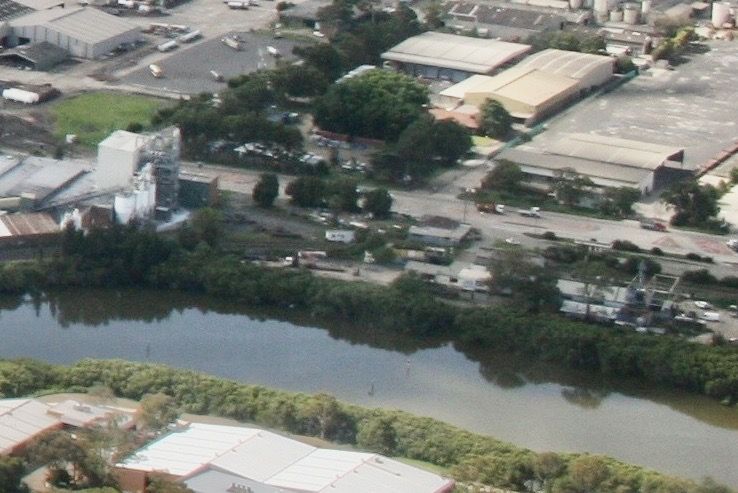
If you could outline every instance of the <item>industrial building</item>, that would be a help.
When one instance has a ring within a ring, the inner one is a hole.
[[[515,66],[492,77],[480,75],[473,76],[440,92],[436,99],[436,105],[451,111],[463,105],[469,105],[479,108],[488,100],[497,100],[503,105],[513,118],[530,126],[553,114],[594,88],[603,84],[612,78],[615,60],[609,57],[557,50],[547,49],[524,60]]]
[[[47,42],[69,52],[73,57],[95,59],[112,51],[122,45],[135,43],[142,40],[142,34],[137,26],[124,20],[91,7],[69,7],[35,11],[6,21],[9,28],[0,40],[4,46],[13,47],[20,45]]]
[[[395,492],[412,493],[448,493],[454,489],[454,481],[377,454],[338,450],[320,449],[263,429],[195,423],[183,425],[138,451],[125,461],[116,465],[115,472],[122,490],[129,492],[143,492],[150,477],[161,477],[182,482],[196,493],[257,492],[262,493],[387,493]]]
[[[475,74],[490,74],[519,60],[532,49],[529,45],[434,32],[427,32],[407,39],[381,55],[386,64],[411,75],[432,79],[440,79],[459,82]]]
[[[615,60],[611,57],[556,49],[546,49],[527,58],[517,65],[521,68],[533,68],[549,74],[553,74],[570,78],[578,81],[580,91],[588,91],[604,84],[610,80],[613,76]]]
[[[472,229],[469,224],[461,223],[448,218],[436,216],[425,216],[421,219],[420,224],[411,226],[408,231],[408,240],[426,245],[430,245],[440,247],[452,247],[460,245],[470,234]]]
[[[530,183],[548,187],[564,170],[572,170],[582,176],[589,177],[597,188],[625,187],[637,188],[644,194],[663,188],[673,182],[692,175],[694,170],[684,165],[684,149],[632,140],[589,134],[563,134],[558,140],[546,144],[545,149],[538,149],[530,144],[504,150],[495,159],[518,163]]]
[[[184,172],[180,172],[179,177],[179,204],[184,207],[191,208],[213,207],[219,202],[219,178],[200,174]]]
[[[524,41],[532,35],[562,30],[567,20],[562,16],[554,13],[523,9],[514,5],[506,6],[464,2],[453,2],[447,12],[449,19],[447,25],[453,29],[462,30],[473,30],[481,37],[486,37],[515,42]]]

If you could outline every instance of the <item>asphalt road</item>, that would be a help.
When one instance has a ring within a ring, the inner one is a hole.
[[[725,245],[726,237],[679,230],[671,230],[665,233],[645,230],[635,220],[613,221],[542,211],[542,218],[527,218],[512,210],[503,215],[483,214],[477,211],[473,203],[458,199],[450,186],[441,191],[434,193],[425,190],[411,191],[393,191],[395,212],[419,218],[426,214],[440,215],[468,223],[480,230],[487,242],[511,237],[528,241],[525,233],[541,233],[553,230],[558,236],[583,241],[596,241],[607,245],[615,240],[628,240],[645,249],[658,247],[667,252],[679,254],[695,253],[710,256],[723,266],[722,275],[738,275],[738,255]],[[183,169],[212,176],[219,175],[221,189],[250,194],[261,172],[209,165],[201,168],[192,163],[183,165]],[[295,177],[280,176],[280,200],[286,202],[287,198],[284,194],[284,186]]]

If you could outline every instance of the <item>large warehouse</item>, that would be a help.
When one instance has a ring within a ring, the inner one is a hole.
[[[151,477],[157,476],[183,482],[196,493],[252,492],[258,493],[450,493],[454,488],[454,481],[416,467],[376,454],[342,450],[321,449],[262,429],[195,423],[191,423],[152,442],[121,463],[117,464],[115,472],[123,491],[142,492]]]
[[[555,50],[545,50],[524,60],[515,66],[492,77],[480,75],[473,76],[441,92],[435,103],[449,110],[462,104],[480,107],[488,99],[498,100],[515,119],[528,125],[534,124],[558,111],[593,88],[602,85],[612,77],[615,61],[610,57]]]
[[[110,52],[120,45],[139,41],[143,38],[138,27],[124,20],[91,7],[72,7],[61,9],[41,10],[9,20],[11,32],[8,38],[10,46],[32,43],[48,42],[66,50],[74,57],[93,59]]]
[[[590,178],[597,188],[626,187],[637,188],[644,194],[663,188],[673,182],[694,174],[694,170],[683,164],[684,149],[639,141],[589,134],[564,134],[558,140],[546,143],[545,148],[539,148],[534,145],[525,145],[505,150],[496,157],[497,160],[505,160],[517,163],[526,175],[529,182],[541,185],[551,185],[558,175],[567,170],[572,170],[578,174]]]
[[[503,67],[519,60],[532,49],[529,45],[434,32],[427,32],[407,39],[381,55],[382,59],[397,69],[412,75],[433,79],[441,79],[459,82],[475,74],[490,74]]]

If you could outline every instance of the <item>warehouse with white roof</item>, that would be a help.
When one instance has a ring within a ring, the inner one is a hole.
[[[490,74],[522,59],[532,48],[528,45],[435,32],[426,32],[405,40],[381,55],[386,64],[411,75],[432,79],[442,79],[456,82],[461,81],[474,74]]]
[[[250,491],[254,493],[448,493],[454,489],[454,481],[376,454],[325,449],[320,449],[265,430],[251,428],[192,423],[159,439],[138,451],[124,462],[116,465],[116,475],[124,492],[144,492],[147,479],[153,476],[160,476],[183,482],[196,493],[226,493],[230,491]]]
[[[91,59],[98,58],[121,45],[137,42],[143,38],[137,26],[125,20],[91,7],[70,7],[61,9],[41,10],[11,19],[9,23],[11,34],[7,37],[11,46],[15,46],[30,43],[40,43],[45,41],[65,50],[75,57]]]
[[[646,194],[664,187],[675,181],[686,178],[694,173],[694,169],[683,164],[684,149],[645,142],[591,134],[573,133],[561,135],[557,140],[539,146],[535,143],[508,149],[496,156],[496,160],[505,160],[517,163],[530,182],[549,186],[564,170],[571,170],[582,176],[589,177],[597,188],[629,187],[635,188]]]

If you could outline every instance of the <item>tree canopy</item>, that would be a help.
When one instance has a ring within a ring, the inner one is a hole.
[[[497,161],[494,167],[483,179],[481,185],[482,189],[495,190],[513,191],[518,189],[525,175],[518,164],[504,159]]]
[[[268,208],[272,206],[279,193],[279,185],[277,176],[274,174],[266,173],[261,175],[259,180],[252,191],[252,199],[261,207]]]
[[[364,202],[363,207],[365,211],[372,213],[375,218],[385,218],[389,216],[392,207],[393,201],[392,197],[386,189],[382,188],[377,188],[364,194]]]
[[[695,180],[687,180],[676,183],[663,193],[661,197],[664,202],[674,208],[675,213],[671,220],[671,224],[679,226],[702,226],[710,221],[714,221],[720,210],[718,203],[719,199],[719,193],[716,188],[710,185],[701,185]]]
[[[410,77],[400,73],[382,70],[372,70],[358,77],[346,80],[331,87],[326,94],[316,99],[314,116],[317,124],[323,129],[345,134],[393,141],[414,121],[424,112],[423,106],[428,104],[428,90]]]
[[[510,133],[512,123],[512,117],[500,102],[489,98],[481,107],[481,116],[480,129],[485,135],[499,139],[503,138]]]

